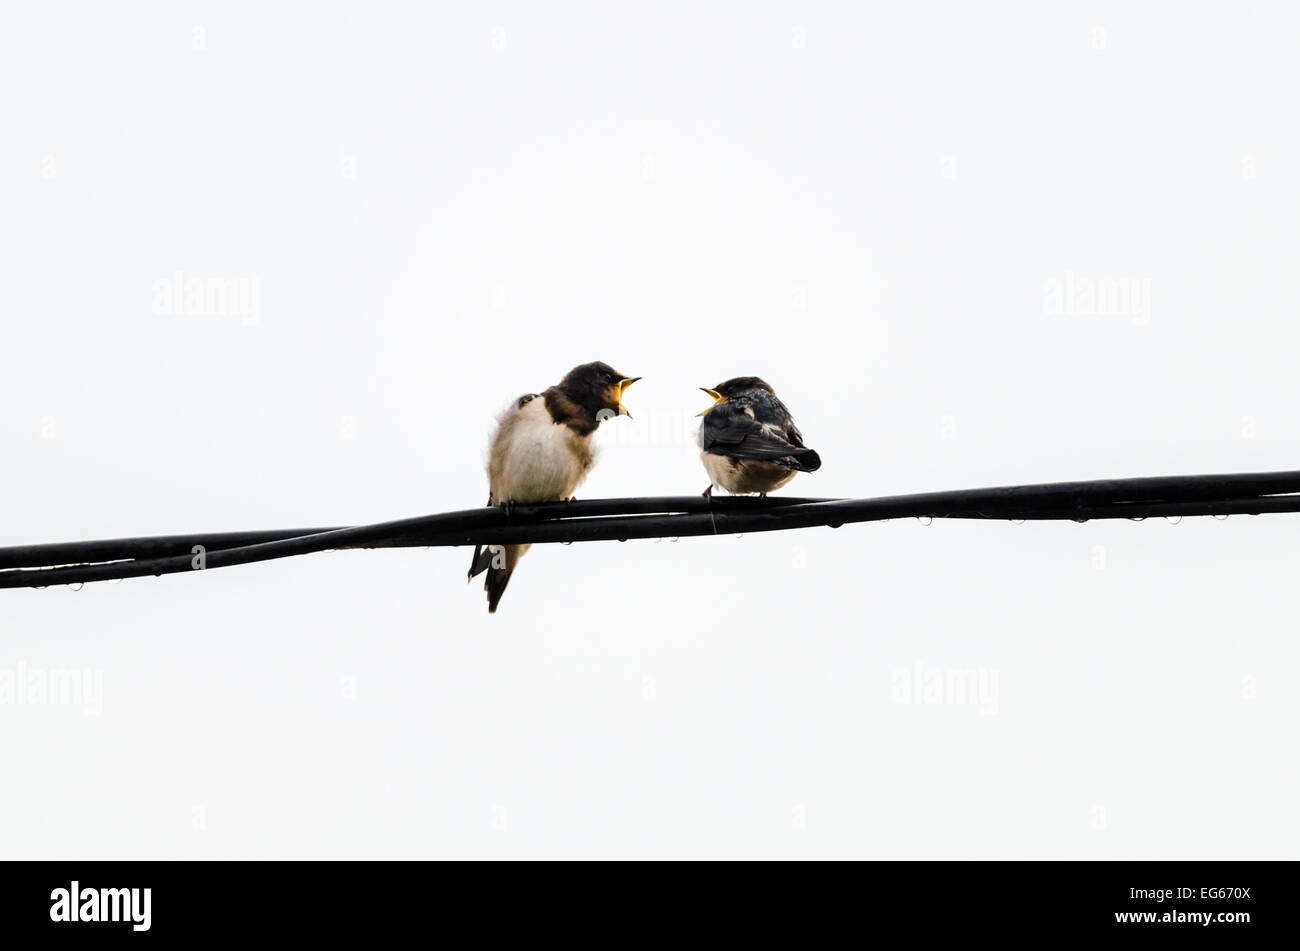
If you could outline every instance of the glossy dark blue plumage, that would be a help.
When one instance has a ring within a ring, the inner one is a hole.
[[[713,483],[735,493],[757,492],[764,494],[787,483],[796,471],[813,472],[822,465],[818,453],[806,447],[788,409],[766,382],[756,377],[742,377],[727,381],[712,389],[721,399],[704,415],[699,435],[703,461]]]

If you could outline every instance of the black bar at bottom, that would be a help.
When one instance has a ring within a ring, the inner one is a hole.
[[[462,934],[500,941],[512,934],[547,942],[582,936],[616,944],[695,932],[697,941],[725,932],[730,942],[749,933],[769,939],[788,935],[815,946],[840,933],[868,943],[893,937],[928,948],[953,937],[983,944],[1000,939],[1176,941],[1207,939],[1222,943],[1294,934],[1293,864],[1237,862],[943,862],[733,863],[721,870],[710,862],[621,864],[610,870],[576,863],[541,874],[528,863],[459,864],[408,862],[240,862],[9,862],[0,867],[0,932],[7,938],[160,939],[246,939],[262,935],[366,940],[368,945],[415,933],[434,945]]]

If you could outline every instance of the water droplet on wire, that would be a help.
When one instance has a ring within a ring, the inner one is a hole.
[[[917,521],[923,526],[930,526],[934,519],[930,516],[921,516],[917,517]]]
[[[74,592],[80,592],[84,587],[84,582],[80,582],[69,585],[70,589]]]
[[[1182,521],[1182,516],[1174,516],[1170,517],[1168,516],[1164,518],[1171,524],[1178,524]]]
[[[1221,520],[1219,521],[1225,520],[1229,518],[1229,514],[1215,514],[1213,517],[1217,520]]]

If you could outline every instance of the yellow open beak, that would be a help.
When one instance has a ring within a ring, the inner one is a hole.
[[[699,388],[704,392],[713,397],[715,404],[724,401],[725,398],[715,391],[708,388]],[[700,413],[696,416],[703,416],[714,407],[711,406]]]
[[[622,396],[626,389],[642,378],[636,377],[634,378],[626,378],[619,381],[618,386],[618,402],[619,414],[631,418],[631,414],[627,410],[622,403]]]

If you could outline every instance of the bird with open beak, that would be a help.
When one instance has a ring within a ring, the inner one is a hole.
[[[603,420],[621,415],[630,416],[621,400],[626,389],[641,377],[627,377],[600,361],[574,367],[556,386],[519,397],[500,416],[490,442],[487,470],[490,485],[489,506],[569,500],[594,464],[592,436]],[[490,612],[494,613],[518,562],[530,545],[476,546],[469,573],[470,580],[486,570],[485,588]]]
[[[814,472],[822,465],[818,453],[806,447],[790,413],[769,384],[756,376],[732,378],[712,388],[700,388],[715,400],[715,404],[703,412],[698,437],[702,461],[711,481],[703,495],[709,498],[716,484],[733,494],[758,493],[762,496],[788,483],[797,472]]]

